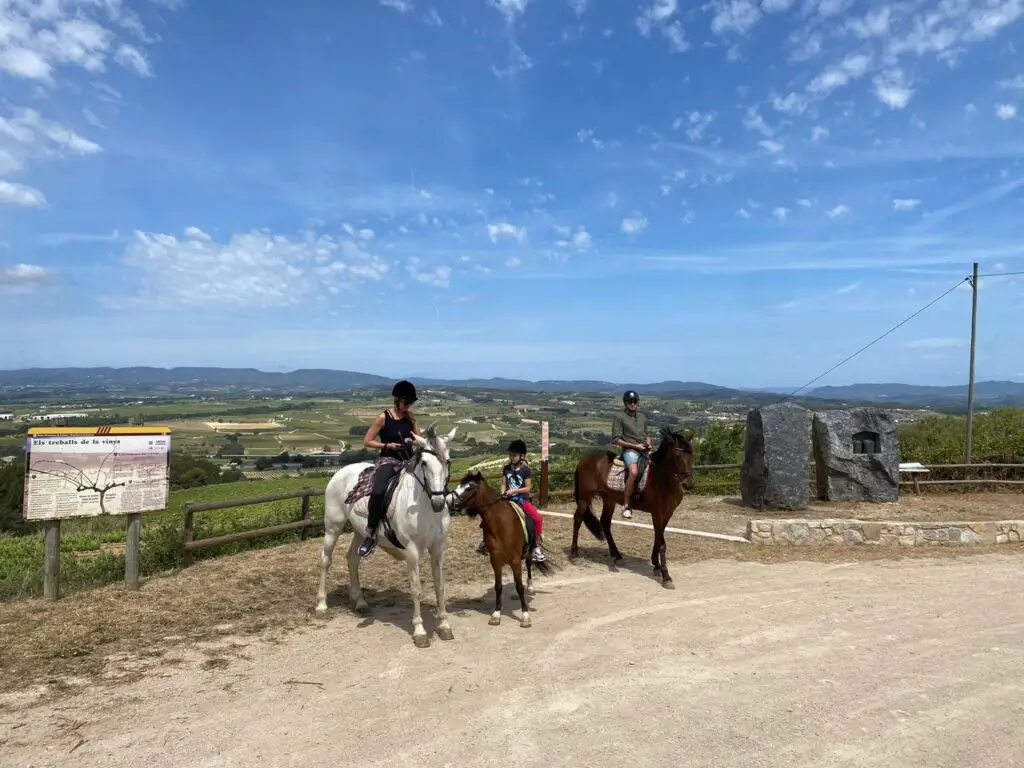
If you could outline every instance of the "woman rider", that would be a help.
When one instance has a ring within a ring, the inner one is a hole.
[[[411,405],[418,400],[415,385],[403,379],[395,385],[392,391],[394,406],[378,415],[367,431],[364,441],[366,447],[379,450],[373,482],[368,504],[367,534],[358,550],[360,557],[366,557],[375,550],[377,529],[385,516],[384,495],[390,479],[399,471],[402,463],[412,457],[413,434],[421,434],[411,412]]]

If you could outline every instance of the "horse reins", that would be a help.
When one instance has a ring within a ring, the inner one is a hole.
[[[451,463],[450,459],[446,461],[444,490],[436,491],[429,487],[425,474],[422,481],[415,471],[416,467],[420,465],[420,460],[423,454],[429,454],[435,456],[440,462],[440,457],[437,452],[430,449],[418,449],[414,459],[413,465],[409,470],[409,472],[429,498],[443,497],[447,503],[448,497],[455,494],[447,488],[450,482],[450,471]]]

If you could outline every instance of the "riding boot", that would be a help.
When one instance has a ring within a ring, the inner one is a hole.
[[[358,550],[360,557],[366,557],[372,553],[376,546],[376,537],[375,532],[368,532],[368,535],[365,537]]]

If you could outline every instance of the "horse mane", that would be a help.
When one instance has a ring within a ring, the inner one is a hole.
[[[496,498],[499,496],[490,488],[480,470],[468,471],[459,482],[458,486],[471,482],[476,483],[478,487],[477,493],[487,493]],[[474,506],[466,506],[466,512],[468,517],[475,517],[479,515],[479,508]]]
[[[693,447],[691,442],[681,433],[666,427],[661,430],[661,440],[657,448],[653,453],[651,459],[652,463],[657,464],[667,457],[670,450],[670,443],[675,443],[679,449],[688,454],[693,454]]]

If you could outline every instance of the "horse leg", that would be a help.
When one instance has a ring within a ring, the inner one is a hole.
[[[489,624],[493,626],[500,626],[502,609],[502,566],[497,560],[496,555],[491,554],[491,559],[492,567],[494,571],[495,605],[495,609],[490,618]]]
[[[410,591],[413,604],[413,638],[415,646],[423,649],[430,646],[430,638],[424,630],[421,611],[421,582],[419,570],[419,552],[411,541],[407,547],[406,560],[410,582]]]
[[[529,606],[528,599],[525,593],[522,576],[522,564],[521,560],[513,560],[511,566],[516,590],[520,601],[522,612],[522,616],[520,622],[520,626],[524,628],[528,628],[532,626],[529,610]]]
[[[527,577],[526,594],[531,597],[535,595],[535,591],[532,580],[532,563],[527,557],[526,561]]]
[[[349,593],[350,601],[356,613],[363,615],[369,614],[370,609],[364,597],[359,576],[359,570],[361,558],[358,551],[362,541],[354,530],[347,555],[347,559],[349,575]]]
[[[582,497],[577,501],[577,505],[573,519],[573,528],[571,545],[569,557],[573,559],[577,558],[579,554],[578,549],[578,538],[580,529],[583,522],[584,516],[590,505],[590,500]]]
[[[327,609],[327,580],[328,572],[332,562],[333,551],[341,531],[329,526],[325,531],[323,547],[321,557],[320,581],[317,596],[317,604],[315,610],[318,613],[324,613]]]
[[[654,520],[655,532],[655,545],[658,556],[658,563],[655,570],[660,570],[662,581],[662,586],[668,589],[674,589],[675,587],[667,567],[665,530],[667,523],[661,515],[657,515]]]
[[[615,507],[614,501],[610,499],[604,499],[604,503],[600,520],[601,525],[608,543],[610,557],[615,561],[623,560],[623,556],[614,541],[611,528],[611,522],[613,518]]]
[[[447,641],[455,639],[451,628],[446,610],[446,592],[443,577],[443,568],[444,552],[443,548],[437,553],[431,552],[431,564],[435,590],[436,602],[435,615],[438,623],[437,632],[440,639]]]

